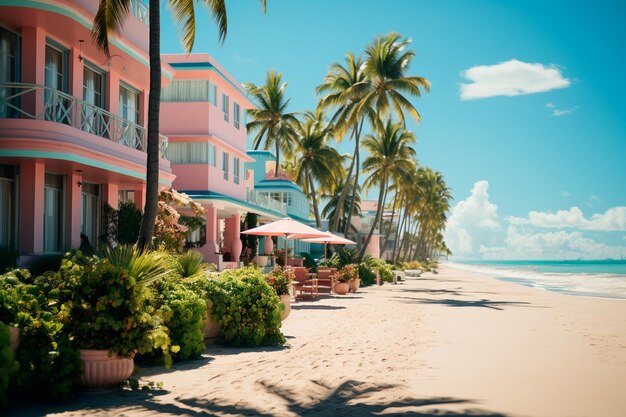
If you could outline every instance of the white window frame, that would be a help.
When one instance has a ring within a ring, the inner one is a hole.
[[[222,93],[222,110],[224,114],[224,121],[229,122],[229,107],[230,103],[229,96],[224,93]]]
[[[233,122],[234,126],[236,129],[240,129],[240,106],[237,102],[233,102]]]
[[[226,152],[222,150],[222,163],[223,179],[227,181],[229,180],[229,159],[230,155]]]
[[[240,159],[234,156],[233,161],[233,180],[235,184],[239,184],[240,182],[240,168],[241,166]]]

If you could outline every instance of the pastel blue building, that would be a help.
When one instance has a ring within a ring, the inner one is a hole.
[[[287,215],[295,220],[302,222],[311,226],[315,226],[314,221],[309,218],[310,208],[310,202],[300,187],[292,181],[290,177],[280,169],[278,175],[275,174],[276,158],[272,152],[263,150],[248,150],[247,153],[255,162],[245,162],[245,168],[247,172],[252,170],[254,178],[254,191],[263,198],[267,197],[271,199],[285,204]],[[294,248],[294,253],[297,255],[303,252],[309,253],[311,249],[311,243],[296,240],[295,243],[290,242],[290,247]],[[281,238],[278,243],[280,248],[284,246],[284,242]],[[260,247],[262,248],[263,242],[260,242]]]

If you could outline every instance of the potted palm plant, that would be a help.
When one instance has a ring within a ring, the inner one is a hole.
[[[72,281],[72,297],[65,307],[64,320],[83,361],[83,374],[80,381],[83,386],[94,389],[104,388],[117,385],[130,377],[134,367],[133,357],[137,353],[146,353],[158,347],[163,350],[167,365],[170,360],[169,335],[149,302],[150,294],[146,284],[161,277],[170,271],[165,265],[163,255],[157,252],[141,252],[134,246],[119,246],[114,249],[105,250],[102,257],[85,258],[79,253],[72,258],[64,261],[61,271],[67,279]],[[179,348],[172,346],[171,351],[175,352]]]
[[[348,284],[356,278],[354,277],[358,277],[358,273],[356,267],[352,264],[348,264],[341,268],[337,273],[335,277],[336,282],[333,288],[336,294],[343,295],[347,294],[350,288],[350,284]]]
[[[290,305],[291,295],[291,290],[292,282],[295,278],[293,271],[284,269],[279,265],[275,265],[274,269],[268,274],[267,279],[269,285],[273,287],[280,299],[284,307],[283,311],[281,313],[281,319],[285,320],[290,313],[291,309]]]

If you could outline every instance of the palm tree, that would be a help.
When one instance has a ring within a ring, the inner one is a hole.
[[[146,199],[141,227],[137,244],[141,250],[152,241],[158,205],[159,161],[159,117],[161,86],[160,35],[160,0],[149,0],[149,44],[150,86],[148,106],[146,183]],[[120,33],[123,24],[130,12],[131,0],[100,0],[99,7],[94,19],[94,25],[92,31],[92,36],[97,46],[103,50],[110,59],[109,33]],[[166,0],[182,35],[183,45],[187,53],[191,52],[194,43],[196,27],[195,4],[194,0]],[[227,17],[225,0],[204,0],[218,26],[219,40],[223,42],[227,34]],[[265,14],[266,0],[261,0],[262,7]]]
[[[313,207],[317,227],[321,227],[321,222],[316,193],[315,193],[317,183],[321,188],[326,189],[332,186],[338,174],[337,168],[341,166],[342,158],[335,148],[331,147],[328,143],[333,133],[333,126],[327,123],[324,113],[319,110],[314,113],[306,112],[302,121],[295,125],[297,140],[294,151],[295,171],[294,181],[308,191]]]
[[[350,187],[354,188],[351,196],[356,196],[355,190],[358,186],[358,179],[360,168],[359,156],[360,152],[359,148],[364,119],[366,115],[373,121],[378,121],[377,114],[368,106],[359,106],[364,96],[355,93],[352,88],[355,85],[366,82],[361,58],[357,58],[350,51],[345,58],[345,67],[339,63],[332,64],[322,84],[315,89],[318,94],[326,94],[320,100],[318,107],[322,109],[337,108],[331,120],[335,125],[335,131],[339,140],[350,128],[355,142],[354,152],[343,188],[341,190],[337,207],[342,210]],[[341,213],[331,221],[330,230],[338,231]],[[349,209],[347,212],[350,219],[353,210]],[[350,225],[349,218],[345,225],[346,230]],[[356,167],[356,173],[352,182],[352,174]],[[350,206],[355,206],[352,198]]]
[[[328,219],[331,223],[335,221],[336,216],[341,217],[336,221],[341,231],[347,228],[350,233],[356,234],[358,231],[355,227],[347,222],[347,216],[348,212],[352,207],[352,216],[361,216],[360,201],[360,186],[355,189],[349,188],[350,191],[343,201],[343,209],[339,210],[337,209],[339,205],[341,192],[345,187],[344,177],[335,179],[335,183],[327,192],[324,196],[328,199],[326,204],[322,211],[322,216]],[[355,201],[355,205],[350,205],[351,200]],[[352,193],[356,193],[353,197]]]
[[[416,97],[421,97],[421,89],[429,92],[430,82],[425,78],[417,76],[407,76],[406,71],[415,54],[412,50],[404,51],[411,41],[407,38],[403,40],[398,33],[392,33],[384,37],[377,37],[374,41],[365,51],[367,57],[364,62],[364,67],[363,71],[368,81],[359,83],[352,87],[354,93],[364,97],[358,105],[365,108],[370,107],[376,108],[381,120],[392,109],[405,126],[405,117],[404,112],[408,112],[419,124],[421,117],[417,110],[405,96],[404,92]]]
[[[257,86],[252,83],[245,83],[246,88],[256,102],[258,109],[247,110],[252,119],[247,125],[248,132],[258,131],[253,140],[253,147],[256,151],[264,141],[264,148],[268,149],[274,144],[276,155],[275,175],[278,176],[280,161],[280,153],[281,149],[288,153],[292,147],[288,146],[294,141],[295,135],[294,127],[298,122],[295,113],[287,113],[287,108],[291,99],[286,98],[285,91],[287,83],[282,83],[282,75],[272,70],[267,73],[265,85]]]
[[[410,146],[416,142],[415,136],[411,131],[405,130],[401,123],[395,123],[388,119],[383,129],[379,129],[377,136],[368,135],[364,138],[363,145],[369,155],[363,163],[363,170],[369,174],[364,185],[368,188],[375,185],[379,186],[378,204],[373,224],[361,249],[360,256],[363,257],[373,234],[381,219],[389,180],[403,172],[410,171],[415,166],[415,150]]]

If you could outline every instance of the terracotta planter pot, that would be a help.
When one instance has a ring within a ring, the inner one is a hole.
[[[19,346],[20,340],[20,328],[17,328],[12,326],[8,326],[9,334],[10,346],[11,352],[15,353]]]
[[[349,288],[351,292],[356,293],[358,290],[360,286],[360,279],[354,279],[356,280],[351,280],[349,283]]]
[[[258,266],[262,267],[262,268],[266,266],[268,262],[269,256],[257,255],[254,259],[254,263]]]
[[[281,313],[281,319],[284,320],[288,317],[291,311],[291,307],[290,303],[291,297],[289,294],[285,294],[279,296],[281,303],[284,304],[285,308],[284,309]]]
[[[100,389],[113,387],[120,384],[131,376],[134,368],[134,362],[132,358],[125,358],[115,355],[108,357],[108,350],[101,350],[81,349],[80,354],[83,364],[83,373],[80,379],[80,384],[85,387],[91,389]]]
[[[344,282],[337,282],[334,286],[334,291],[336,294],[343,295],[347,294],[350,288],[348,283]]]
[[[210,299],[207,302],[207,316],[205,320],[205,324],[203,330],[205,339],[213,339],[219,337],[220,331],[220,326],[219,322],[212,317],[211,314],[213,303]]]

